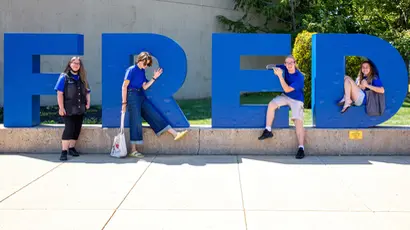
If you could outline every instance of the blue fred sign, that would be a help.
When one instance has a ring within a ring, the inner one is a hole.
[[[377,37],[361,34],[315,34],[312,38],[312,109],[313,125],[318,128],[365,128],[385,122],[397,113],[405,99],[408,88],[408,74],[404,61],[396,49],[387,42]],[[240,92],[283,92],[282,88],[277,77],[272,77],[272,70],[240,70],[240,56],[256,55],[271,56],[285,56],[291,53],[291,36],[286,34],[249,34],[215,33],[212,37],[212,128],[261,128],[265,126],[266,106],[252,106],[240,105]],[[126,34],[104,33],[102,39],[102,127],[120,127],[121,88],[126,68],[129,67],[131,58],[142,51],[148,51],[156,58],[164,71],[161,78],[147,92],[147,96],[167,119],[173,127],[189,127],[189,123],[173,96],[184,83],[187,72],[187,60],[184,50],[177,42],[163,35],[144,33],[130,33]],[[9,127],[32,127],[40,124],[40,95],[55,95],[54,86],[60,73],[51,74],[40,73],[40,55],[70,55],[77,56],[84,55],[84,36],[80,34],[50,34],[4,33],[4,126]],[[367,116],[364,106],[350,108],[348,113],[341,114],[336,102],[344,96],[345,56],[361,56],[370,59],[375,65],[385,90],[385,112],[380,116]],[[282,107],[276,111],[273,127],[289,127],[289,107]]]

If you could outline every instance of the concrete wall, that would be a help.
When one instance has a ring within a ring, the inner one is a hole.
[[[57,0],[38,0],[34,1],[20,0],[1,0],[0,5],[0,32],[1,36],[0,49],[0,107],[3,103],[3,33],[8,32],[81,33],[85,35],[85,52],[84,59],[93,91],[92,104],[101,104],[101,33],[108,32],[147,32],[163,34],[175,40],[182,46],[186,53],[188,61],[188,74],[185,84],[175,96],[180,99],[185,98],[198,98],[209,97],[211,93],[211,38],[212,32],[225,32],[216,19],[216,15],[224,15],[234,19],[242,16],[241,12],[233,11],[233,0],[99,0],[73,0],[69,1]],[[42,56],[41,72],[61,72],[70,56]],[[45,96],[41,98],[43,105],[57,104],[55,96]],[[252,62],[260,63],[263,67],[268,60],[264,62],[253,60],[244,63],[245,67],[252,66]]]
[[[295,155],[298,145],[294,127],[286,129],[273,129],[273,138],[260,141],[256,138],[262,133],[262,129],[214,129],[203,126],[192,126],[185,137],[178,141],[174,141],[171,135],[166,132],[158,138],[149,127],[144,127],[143,132],[144,143],[142,152],[146,154],[187,154],[191,155],[200,154],[255,154],[278,155]],[[347,129],[319,129],[306,127],[304,147],[307,155],[410,155],[410,139],[410,127],[380,127],[354,130],[362,132],[362,139],[350,138],[349,132],[353,130]],[[63,125],[44,125],[31,128],[6,128],[0,124],[0,153],[59,153],[61,149],[61,137],[63,130]],[[84,153],[96,153],[109,154],[114,138],[119,132],[119,128],[103,128],[99,125],[85,125],[82,129],[77,147]],[[128,149],[130,149],[129,138],[129,129],[125,128],[125,133]]]

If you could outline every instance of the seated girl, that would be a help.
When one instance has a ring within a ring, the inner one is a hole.
[[[366,91],[370,90],[374,91],[378,93],[384,93],[385,91],[382,83],[380,78],[377,74],[374,67],[370,61],[365,61],[361,63],[361,68],[357,77],[356,82],[349,76],[345,76],[344,81],[344,98],[339,101],[338,105],[341,106],[343,105],[342,113],[346,112],[352,105],[357,106],[366,105]]]

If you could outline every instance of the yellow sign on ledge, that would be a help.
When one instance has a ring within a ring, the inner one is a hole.
[[[354,131],[349,131],[349,139],[354,140],[361,140],[363,139],[363,135],[362,131],[358,130],[352,130]]]

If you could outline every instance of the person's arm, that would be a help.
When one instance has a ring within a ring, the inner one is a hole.
[[[133,78],[133,68],[129,67],[131,68],[128,68],[125,74],[124,81],[123,81],[121,93],[122,97],[122,105],[126,105],[127,103],[127,95],[128,87],[132,78]]]
[[[60,110],[65,109],[64,106],[64,95],[62,94],[65,94],[61,91],[57,91],[57,97],[58,105]]]
[[[157,79],[162,73],[163,72],[162,68],[160,68],[154,71],[154,75],[151,80],[147,82],[147,81],[144,82],[142,86],[144,90],[147,90]]]
[[[385,91],[382,83],[379,77],[377,77],[373,79],[372,84],[373,85],[370,85],[366,82],[368,81],[363,81],[365,87],[377,93],[384,93]]]
[[[367,85],[367,88],[378,93],[383,93],[385,92],[384,87],[378,87],[370,85]]]
[[[127,94],[128,86],[130,82],[129,80],[124,80],[122,87],[122,104],[127,104]]]
[[[130,82],[129,80],[125,79],[122,86],[122,103],[121,110],[124,114],[125,113],[127,105],[127,96],[128,86]]]
[[[366,88],[363,84],[362,82],[367,80],[363,79],[360,83],[360,80],[358,76],[356,80],[358,83],[358,87],[363,90],[367,89]]]
[[[282,87],[286,94],[287,93],[294,91],[294,88],[289,86],[286,82],[283,77],[283,69],[279,67],[275,68],[274,71],[275,75],[277,75],[279,79],[280,83]]]
[[[88,92],[86,96],[87,103],[86,104],[86,108],[89,109],[90,107],[90,100],[91,102],[90,97],[90,92]]]
[[[282,87],[286,94],[287,93],[294,91],[295,89],[287,84],[282,76],[279,76],[279,80]]]
[[[285,65],[283,64],[278,64],[274,66],[281,69],[284,71],[287,69]]]
[[[57,91],[57,100],[59,108],[59,115],[63,116],[66,114],[64,106],[64,97],[65,79],[65,74],[61,74],[55,86],[55,91]]]
[[[87,86],[88,86],[87,90],[86,99],[86,108],[89,109],[90,107],[91,101],[90,97],[91,91],[90,86],[88,80],[87,82]]]
[[[145,81],[142,86],[144,90],[146,90],[155,82],[156,78],[153,77],[150,81]]]

